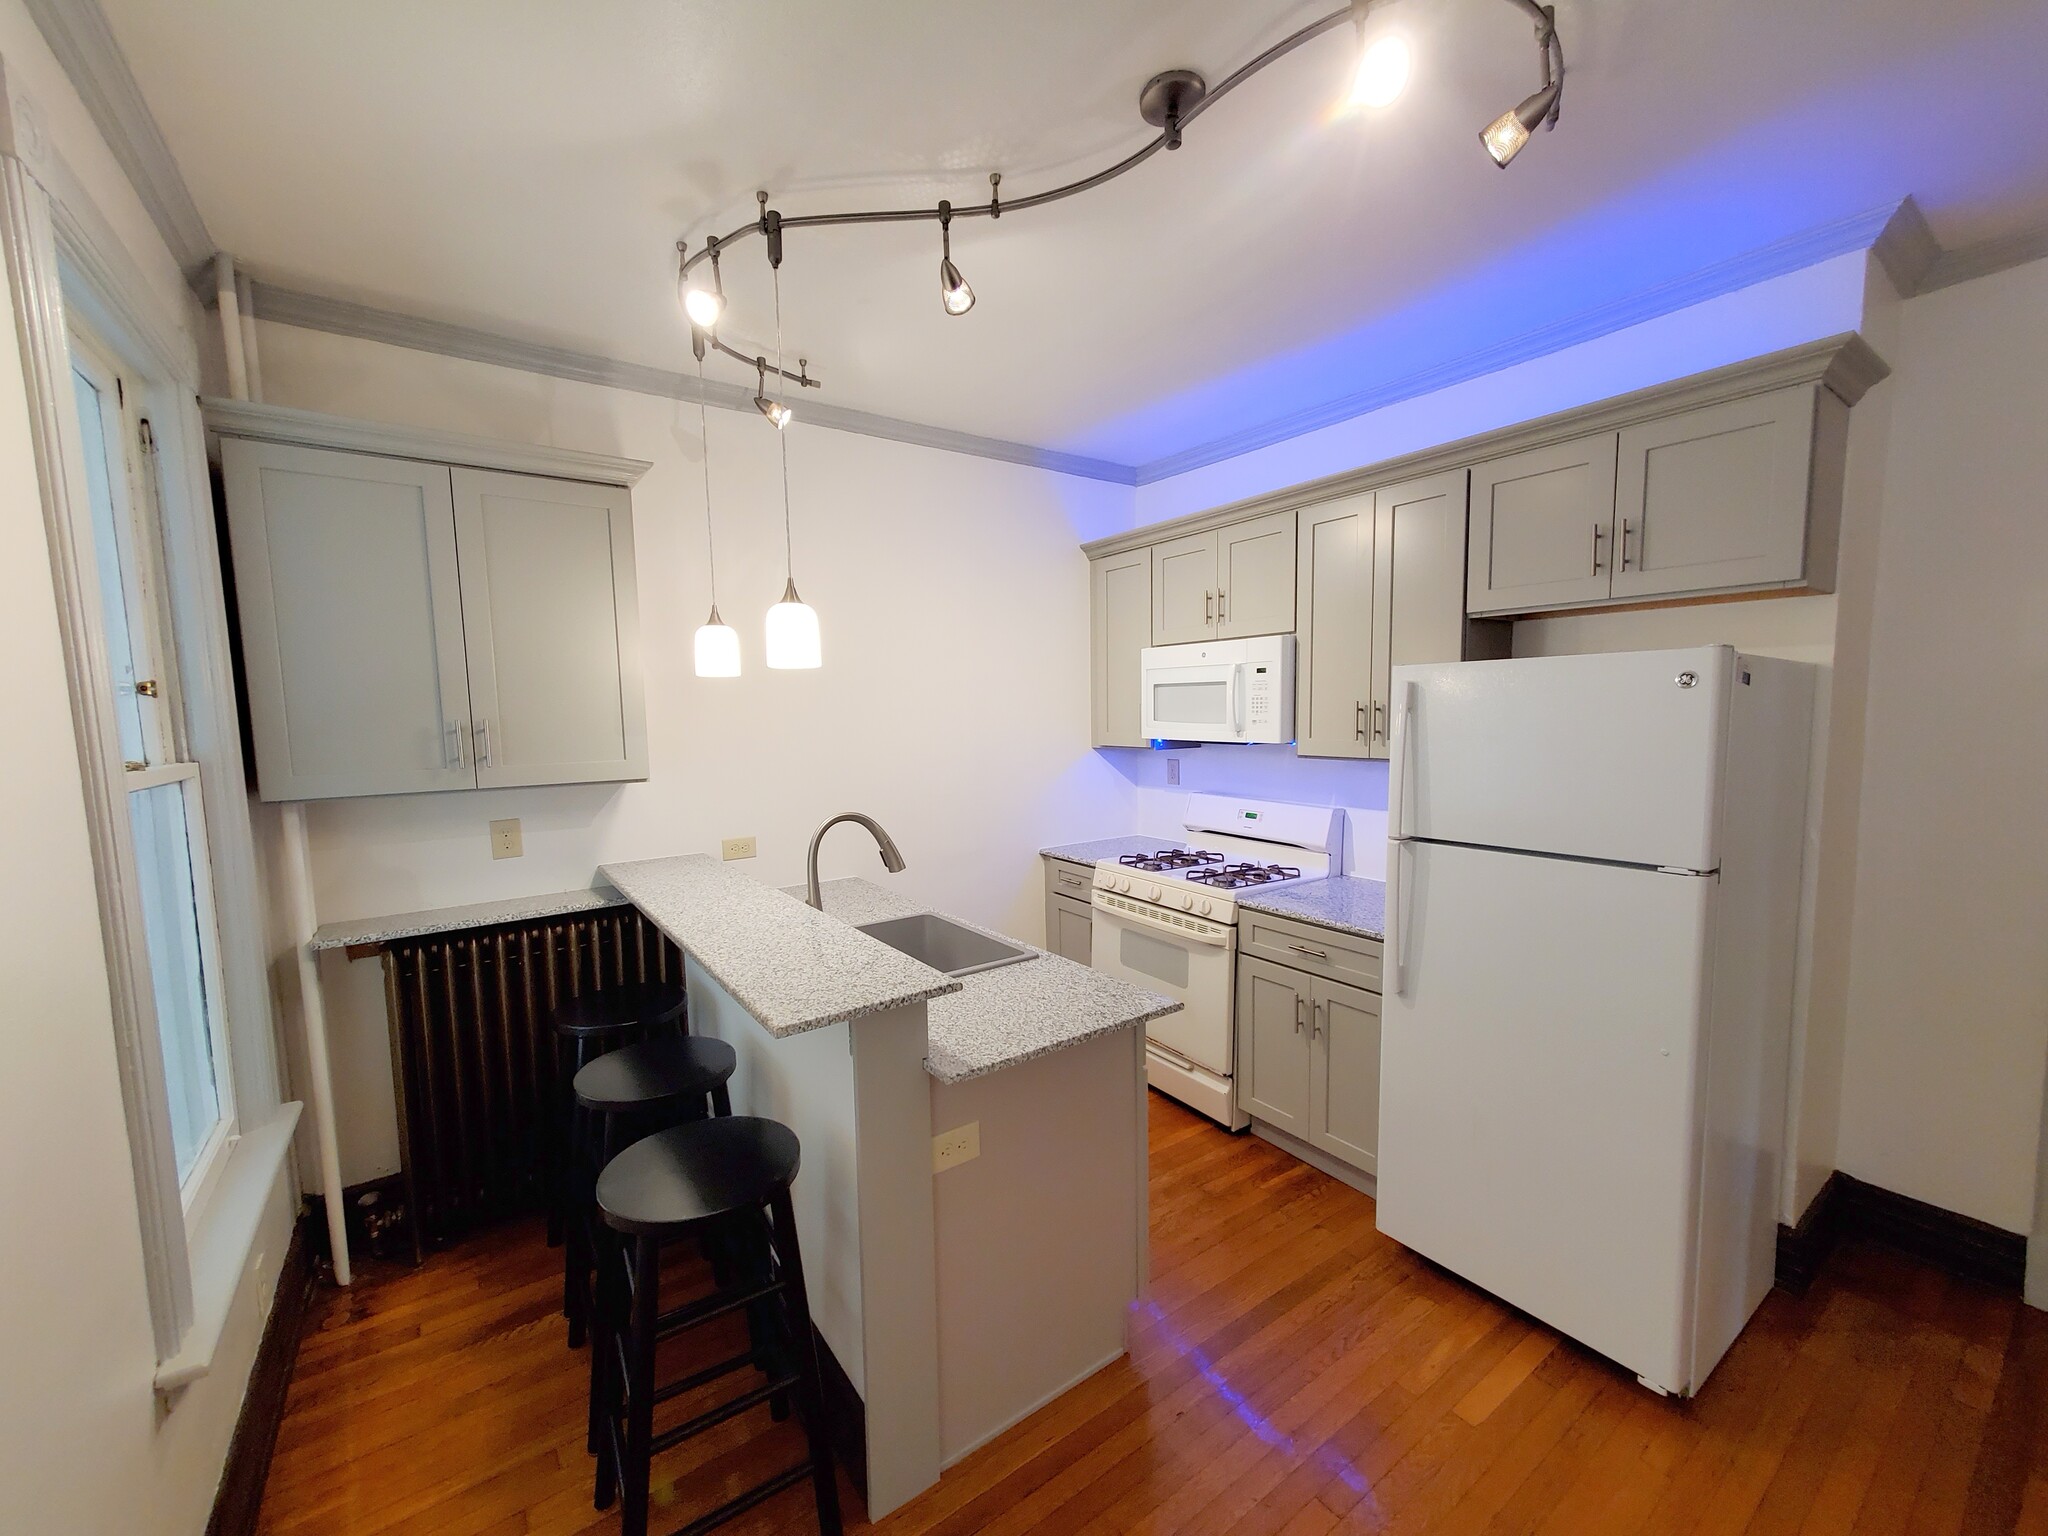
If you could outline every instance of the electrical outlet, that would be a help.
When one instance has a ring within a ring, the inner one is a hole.
[[[1181,761],[1177,758],[1168,757],[1166,761],[1166,781],[1169,786],[1178,786],[1181,782]]]
[[[977,1158],[979,1154],[979,1126],[977,1120],[937,1135],[933,1139],[933,1154],[934,1172],[941,1172],[958,1164]]]
[[[756,856],[757,848],[755,835],[725,838],[721,844],[722,859],[727,861],[752,858]]]
[[[521,821],[517,817],[490,821],[489,826],[493,860],[523,857],[523,839]]]

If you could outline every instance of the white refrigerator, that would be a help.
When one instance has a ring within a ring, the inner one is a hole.
[[[1629,1368],[1654,1390],[1687,1396],[1701,1385],[1772,1285],[1805,833],[1813,667],[1711,648],[1394,668],[1377,1223],[1393,1238]]]

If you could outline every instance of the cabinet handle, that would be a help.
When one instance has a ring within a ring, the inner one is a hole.
[[[1366,739],[1365,703],[1360,700],[1355,706],[1355,736],[1359,739]]]
[[[1601,525],[1595,524],[1592,530],[1591,563],[1591,575],[1598,575],[1602,569],[1600,547],[1605,531]]]
[[[459,768],[463,766],[461,752],[459,727],[453,720],[446,723],[444,734],[444,768]]]
[[[1385,741],[1387,734],[1387,727],[1385,717],[1386,711],[1384,703],[1376,702],[1372,705],[1373,715],[1373,730],[1375,739]]]
[[[1219,624],[1225,621],[1226,613],[1226,592],[1222,589],[1218,589],[1216,596],[1216,620]]]
[[[491,755],[489,741],[489,729],[487,720],[479,720],[474,727],[474,742],[476,765],[480,768],[491,766]]]
[[[1297,993],[1295,1015],[1295,1026],[1297,1033],[1302,1033],[1305,1024],[1304,1013],[1304,1006],[1306,999]]]
[[[1311,1039],[1320,1038],[1321,1028],[1318,1011],[1321,1006],[1320,1002],[1312,1001],[1310,1005]]]
[[[1619,546],[1619,570],[1624,573],[1629,570],[1629,538],[1632,531],[1632,525],[1629,519],[1622,519]]]
[[[1215,623],[1214,607],[1215,601],[1215,593],[1205,590],[1205,626]]]
[[[1316,959],[1327,961],[1329,957],[1326,951],[1299,944],[1289,944],[1289,950]]]

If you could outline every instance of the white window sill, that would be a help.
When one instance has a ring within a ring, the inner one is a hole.
[[[176,1354],[159,1364],[154,1385],[159,1393],[172,1393],[205,1375],[210,1370],[264,1212],[289,1149],[302,1105],[287,1101],[263,1127],[243,1133],[231,1152],[188,1243],[192,1275],[193,1319]]]

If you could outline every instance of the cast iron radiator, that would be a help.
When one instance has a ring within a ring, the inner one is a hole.
[[[415,1254],[424,1254],[482,1226],[539,1207],[560,1135],[563,1059],[548,1023],[557,1000],[631,981],[681,979],[681,952],[631,905],[464,932],[391,941],[383,958],[405,1197]]]

